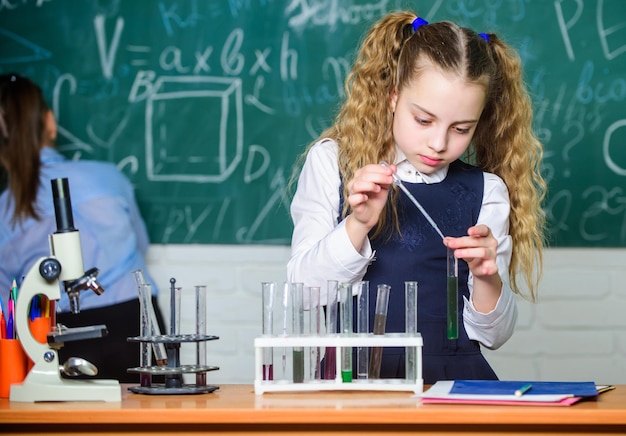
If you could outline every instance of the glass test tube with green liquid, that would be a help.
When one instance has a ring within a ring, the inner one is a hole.
[[[342,283],[339,288],[340,310],[340,330],[342,335],[347,336],[351,336],[353,333],[353,316],[352,293],[352,287],[350,284]],[[341,348],[341,371],[342,381],[349,384],[352,380],[352,348],[345,346]]]
[[[304,332],[304,316],[303,293],[303,283],[294,283],[292,287],[292,303],[293,307],[292,314],[292,331],[295,336],[301,336]],[[304,347],[293,347],[293,383],[303,383],[304,379],[304,370],[305,366],[304,361]]]
[[[373,331],[374,335],[384,335],[386,326],[388,304],[389,296],[390,286],[385,284],[380,284],[377,288],[377,298],[375,312]],[[380,378],[380,372],[382,361],[383,347],[372,347],[369,371],[369,378],[376,379]]]
[[[454,255],[454,250],[449,248],[447,250],[447,339],[458,339],[458,261]]]

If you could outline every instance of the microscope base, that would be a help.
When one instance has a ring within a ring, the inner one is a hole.
[[[121,388],[118,380],[96,379],[92,380],[86,379],[74,380],[62,378],[59,372],[59,367],[56,352],[51,362],[40,361],[36,363],[27,376],[23,383],[12,385],[10,391],[10,401],[21,402],[71,401],[94,401],[121,402]]]
[[[26,379],[24,383],[11,386],[10,400],[13,402],[35,402],[58,401],[90,401],[121,402],[121,389],[117,380],[69,380],[58,378],[55,382],[46,384],[36,383],[30,383]]]

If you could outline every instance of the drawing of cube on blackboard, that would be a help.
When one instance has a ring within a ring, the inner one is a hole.
[[[154,91],[147,100],[146,109],[146,155],[147,179],[157,181],[182,181],[200,183],[218,183],[227,179],[242,159],[243,139],[243,124],[241,79],[231,78],[196,76],[164,76],[155,80]]]

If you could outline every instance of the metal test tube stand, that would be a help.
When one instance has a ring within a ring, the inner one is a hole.
[[[164,395],[196,394],[211,393],[219,388],[216,386],[206,385],[206,372],[220,369],[215,366],[208,366],[205,362],[205,353],[204,342],[219,339],[217,336],[207,335],[205,318],[206,314],[206,286],[196,286],[196,334],[180,334],[180,320],[181,288],[175,286],[176,280],[171,277],[170,298],[171,311],[170,328],[170,335],[147,336],[131,337],[128,341],[141,343],[164,344],[167,356],[165,365],[156,365],[143,366],[127,369],[132,373],[140,373],[140,386],[132,386],[127,389],[131,392],[141,394]],[[196,343],[196,365],[181,365],[180,358],[181,343]],[[196,383],[185,384],[183,375],[187,373],[194,374]],[[165,378],[164,383],[152,383],[152,375],[161,375]],[[144,314],[143,319],[149,318],[149,314]],[[141,352],[145,352],[144,346]],[[141,359],[145,362],[148,359]]]
[[[10,400],[18,402],[61,401],[94,401],[117,402],[121,401],[121,389],[118,380],[72,380],[61,377],[58,350],[65,342],[102,337],[107,334],[106,326],[101,325],[77,328],[62,328],[55,326],[47,338],[47,344],[40,343],[33,337],[28,324],[30,302],[36,295],[43,294],[51,300],[59,300],[61,296],[60,289],[61,282],[70,299],[71,307],[74,313],[79,312],[79,293],[83,290],[90,289],[99,294],[104,291],[96,280],[98,270],[94,268],[85,273],[83,267],[82,252],[78,230],[74,229],[68,178],[51,180],[57,227],[57,231],[49,237],[51,256],[38,259],[28,272],[21,286],[16,305],[16,329],[23,348],[35,364],[22,384],[11,385]]]

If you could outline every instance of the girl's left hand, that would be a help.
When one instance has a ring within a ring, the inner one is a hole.
[[[496,256],[498,245],[497,239],[493,236],[489,227],[483,224],[468,228],[468,236],[458,237],[446,237],[443,244],[448,247],[454,249],[456,257],[466,261],[472,273],[476,277],[481,277],[492,276],[498,274],[498,268],[496,262]]]

